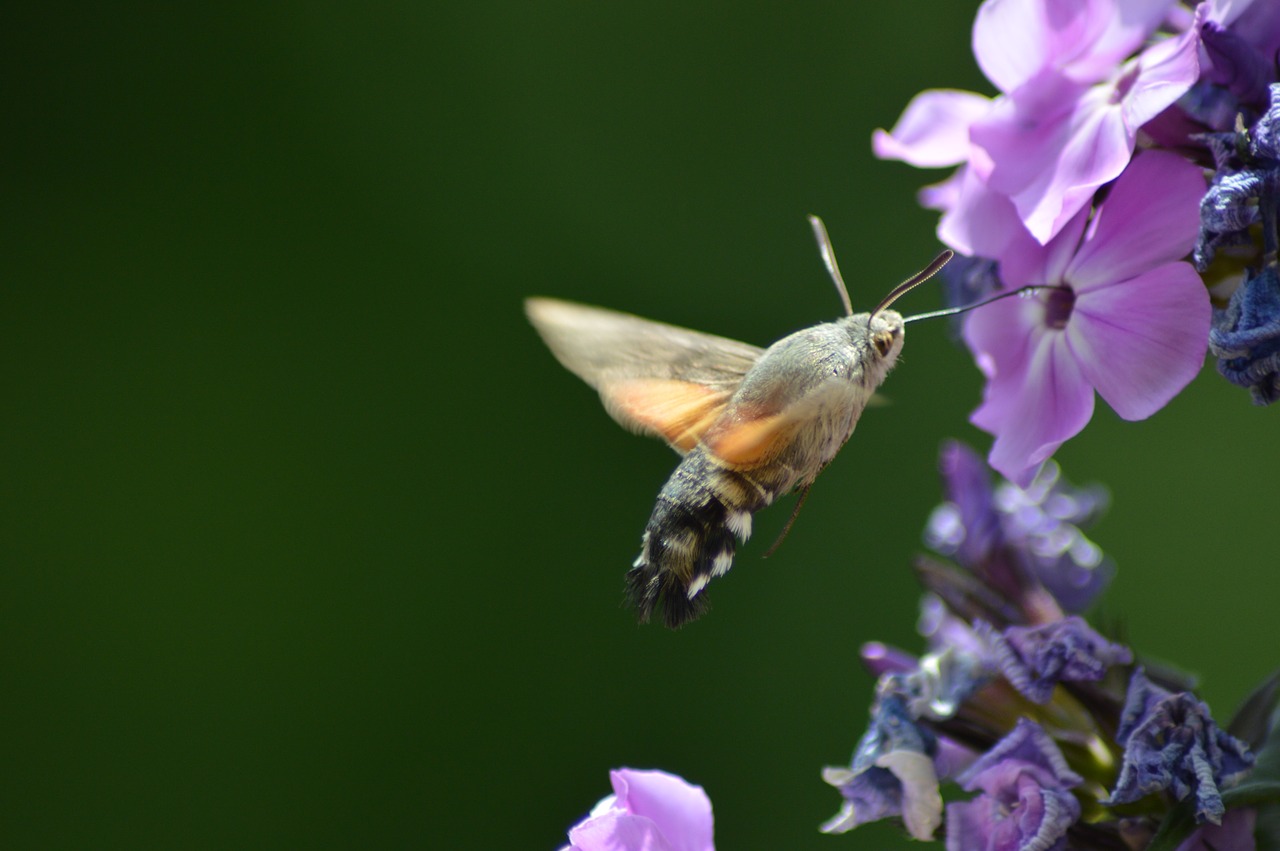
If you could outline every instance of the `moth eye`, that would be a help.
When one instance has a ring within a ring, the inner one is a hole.
[[[872,342],[876,349],[882,357],[887,355],[892,347],[893,339],[892,333],[888,331],[883,330],[874,333],[872,336]]]

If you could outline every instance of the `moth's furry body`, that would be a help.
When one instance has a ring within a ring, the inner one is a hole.
[[[559,360],[600,392],[609,413],[627,428],[663,438],[685,456],[661,490],[642,540],[642,552],[627,575],[628,592],[644,621],[660,603],[667,625],[675,627],[699,615],[705,607],[705,585],[731,567],[737,538],[747,540],[753,514],[780,495],[809,486],[849,438],[866,403],[897,359],[903,343],[903,317],[891,310],[853,315],[791,334],[763,351],[741,343],[598,308],[545,299],[527,301],[528,316]]]

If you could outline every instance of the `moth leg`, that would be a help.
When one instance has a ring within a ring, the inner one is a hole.
[[[762,558],[769,558],[778,548],[788,535],[808,495],[812,485],[805,485],[801,491],[796,504],[788,520],[780,534],[767,551],[763,554]]]

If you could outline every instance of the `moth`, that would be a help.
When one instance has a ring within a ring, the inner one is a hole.
[[[888,307],[906,292],[934,275],[952,256],[946,250],[925,269],[893,289],[871,312],[854,314],[825,226],[813,215],[810,220],[825,263],[844,304],[847,316],[793,333],[765,348],[597,307],[540,297],[525,300],[526,315],[559,362],[599,392],[608,415],[631,431],[664,439],[683,458],[659,493],[642,538],[641,553],[626,575],[627,593],[643,623],[660,607],[666,624],[674,629],[699,616],[706,608],[705,587],[732,567],[736,543],[750,538],[753,514],[787,492],[806,491],[851,435],[867,403],[897,360],[904,341],[904,317]]]

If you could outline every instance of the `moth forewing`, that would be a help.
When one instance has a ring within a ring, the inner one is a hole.
[[[659,437],[681,453],[687,452],[716,418],[763,350],[751,345],[615,311],[548,298],[530,298],[525,301],[526,314],[559,362],[600,393],[605,409],[616,421],[633,432]]]

